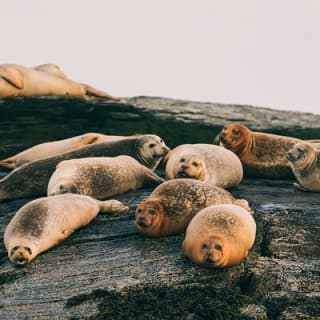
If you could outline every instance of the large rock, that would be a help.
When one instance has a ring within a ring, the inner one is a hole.
[[[320,285],[319,272],[320,224],[319,220],[320,204],[319,194],[296,191],[292,186],[292,181],[255,180],[251,179],[230,190],[236,196],[248,199],[256,211],[257,235],[254,247],[245,261],[238,266],[221,270],[204,269],[193,264],[183,256],[181,249],[182,235],[154,239],[146,238],[136,233],[133,222],[136,205],[148,196],[152,190],[148,188],[114,197],[129,205],[131,212],[124,214],[101,214],[88,226],[76,232],[63,243],[37,257],[30,265],[20,268],[14,267],[9,261],[2,242],[0,246],[0,319],[261,319],[319,319]],[[36,143],[66,137],[88,131],[96,131],[113,134],[158,133],[171,146],[188,142],[211,142],[223,124],[233,121],[240,121],[254,129],[262,128],[271,132],[291,133],[300,137],[320,138],[320,116],[244,106],[235,106],[142,97],[129,99],[121,103],[87,102],[77,99],[37,98],[27,99],[19,98],[0,102],[1,113],[0,124],[1,147],[0,156],[4,157]],[[30,199],[23,199],[0,203],[0,236],[2,237],[5,227],[18,209]],[[2,177],[8,172],[0,171]]]

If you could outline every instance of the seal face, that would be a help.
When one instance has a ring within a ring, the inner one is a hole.
[[[84,146],[88,145],[102,142],[107,141],[117,141],[128,137],[120,136],[112,136],[96,133],[87,133],[85,134],[61,140],[54,141],[42,143],[34,146],[23,151],[13,156],[3,160],[0,160],[0,166],[9,169],[15,169],[23,164],[42,159],[44,159],[59,155],[63,153],[78,149]]]
[[[248,251],[253,245],[255,239],[256,229],[256,225],[254,220],[248,212],[239,206],[232,204],[219,204],[210,206],[200,211],[191,221],[187,228],[184,241],[182,246],[184,254],[193,262],[202,266],[210,268],[216,268],[229,267],[238,264],[248,255]]]
[[[301,142],[294,145],[292,149],[288,151],[286,155],[291,167],[294,174],[298,182],[293,185],[303,191],[308,191],[320,192],[320,151],[310,143],[305,142]]]
[[[152,237],[157,237],[171,235],[183,232],[192,218],[202,209],[211,205],[225,203],[236,204],[244,208],[250,214],[254,213],[245,199],[236,199],[227,191],[221,188],[213,186],[201,181],[193,179],[173,179],[165,182],[158,186],[145,201],[141,202],[137,207],[135,218],[135,224],[138,232],[144,235]]]
[[[51,177],[48,184],[48,195],[50,196],[65,193],[75,193],[92,196],[97,199],[104,199],[114,195],[138,189],[147,184],[153,185],[157,185],[165,181],[153,172],[152,170],[142,165],[136,160],[129,156],[119,156],[117,157],[102,157],[86,158],[66,160],[58,164],[56,170]]]
[[[222,188],[227,188],[238,185],[241,181],[243,176],[243,171],[241,163],[238,157],[233,153],[221,147],[208,144],[185,144],[177,147],[170,151],[165,158],[166,167],[165,168],[166,176],[168,179],[181,178],[190,178],[197,179]]]
[[[283,136],[251,131],[244,125],[235,123],[231,123],[224,127],[218,136],[220,143],[220,145],[228,149],[237,154],[241,161],[244,169],[245,176],[261,178],[281,179],[294,178],[288,162],[285,156],[286,152],[293,147],[293,145],[301,141],[300,139]]]
[[[76,159],[90,157],[112,157],[122,155],[126,155],[130,156],[149,168],[154,169],[160,161],[162,156],[166,154],[169,149],[162,140],[161,138],[155,135],[140,135],[122,139],[117,141],[109,141],[88,145],[72,151],[67,152],[57,156],[35,161],[25,164],[14,170],[9,174],[0,180],[0,200],[13,199],[25,197],[29,197],[42,196],[47,194],[48,183],[58,163],[64,160]]]
[[[127,211],[128,207],[124,206],[121,202],[115,200],[103,201],[99,201],[86,196],[69,194],[52,197],[40,198],[32,201],[23,206],[16,214],[6,228],[4,234],[4,241],[8,254],[10,260],[17,265],[24,265],[28,263],[40,253],[47,250],[66,238],[75,230],[87,224],[96,217],[99,212],[110,212]]]
[[[51,64],[42,65],[32,68],[28,68],[20,65],[12,64],[4,64],[0,66],[0,98],[38,96],[50,96],[54,95],[59,96],[71,96],[80,97],[84,99],[88,99],[92,97],[108,100],[118,101],[120,99],[110,95],[107,93],[94,88],[86,84],[81,84],[67,78],[57,65]]]

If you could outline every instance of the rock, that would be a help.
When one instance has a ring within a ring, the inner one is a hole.
[[[257,235],[254,247],[245,261],[236,267],[220,270],[205,269],[191,263],[182,253],[181,246],[183,234],[157,239],[146,238],[138,234],[134,227],[134,212],[137,204],[150,195],[151,189],[143,189],[114,197],[130,206],[130,212],[119,214],[101,214],[89,225],[71,235],[69,239],[52,249],[38,256],[30,265],[20,268],[15,267],[9,262],[3,243],[0,244],[0,319],[247,319],[282,319],[319,319],[320,291],[319,271],[320,225],[318,214],[320,210],[319,194],[294,190],[291,181],[281,181],[245,179],[241,185],[229,190],[235,197],[248,199],[254,208],[257,225]],[[87,102],[73,98],[19,98],[1,101],[0,133],[1,137],[0,154],[3,158],[36,143],[63,138],[89,131],[95,131],[110,134],[157,133],[173,148],[176,144],[199,142],[210,143],[223,124],[232,121],[240,121],[254,129],[262,128],[270,132],[294,134],[299,137],[320,138],[320,116],[250,107],[203,103],[157,98],[139,97],[120,102]],[[30,199],[0,202],[0,237],[16,211]],[[8,173],[2,170],[0,178]],[[163,174],[160,167],[158,173]]]

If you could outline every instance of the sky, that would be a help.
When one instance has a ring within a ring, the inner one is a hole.
[[[43,0],[1,0],[0,22],[1,40],[0,63],[15,63],[31,67],[45,63],[56,63],[73,80],[90,84],[115,96],[126,97],[143,95],[225,103],[244,104],[281,109],[320,113],[320,0],[172,0],[57,0],[53,1]]]

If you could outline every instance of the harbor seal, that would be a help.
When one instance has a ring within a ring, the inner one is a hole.
[[[186,179],[182,178],[169,180],[156,187],[148,198],[137,206],[135,218],[135,224],[138,232],[147,236],[154,237],[166,236],[176,234],[184,231],[191,219],[202,209],[211,205],[224,203],[228,204],[236,204],[242,207],[253,215],[253,211],[249,206],[248,202],[243,199],[236,199],[227,191],[223,189],[195,179]]]
[[[222,188],[229,188],[238,185],[241,181],[243,177],[243,170],[242,165],[238,157],[232,152],[222,147],[208,144],[184,144],[172,149],[166,156],[164,160],[165,166],[165,171],[167,179],[182,178],[190,178],[197,179]]]
[[[211,268],[218,268],[229,267],[240,263],[248,254],[249,249],[252,247],[255,240],[256,228],[256,224],[252,216],[245,210],[237,205],[229,204],[222,204],[208,207],[200,211],[191,221],[187,228],[182,246],[183,252],[190,260],[199,265]]]
[[[315,148],[312,144],[304,142],[296,143],[293,148],[287,152],[287,158],[298,183],[294,183],[294,186],[301,190],[306,191],[311,191],[320,192],[320,151]]]
[[[294,178],[289,164],[285,156],[286,152],[290,149],[297,143],[302,140],[290,137],[251,131],[244,125],[235,123],[232,123],[225,126],[219,135],[220,145],[234,152],[241,160],[243,167],[245,176],[259,178],[282,179],[292,179]]]
[[[87,196],[71,194],[65,194],[52,197],[46,197],[37,199],[30,202],[20,208],[6,228],[4,234],[4,243],[10,260],[17,265],[24,265],[28,263],[42,252],[47,250],[67,238],[75,230],[88,224],[96,217],[99,212],[113,212],[128,211],[128,207],[116,200],[100,201],[94,199]]]
[[[109,197],[129,191],[136,190],[146,185],[158,185],[165,181],[150,169],[144,166],[130,156],[123,155],[115,157],[102,157],[86,158],[66,160],[59,163],[55,171],[51,177],[48,184],[48,196],[66,193],[76,193],[90,196],[96,199],[105,199]]]
[[[41,96],[73,96],[82,98],[87,100],[92,97],[97,98],[116,101],[121,99],[114,97],[107,93],[94,88],[86,84],[79,83],[67,78],[57,65],[51,64],[42,65],[32,68],[30,68],[15,64],[2,64],[0,67],[0,98],[20,97]]]
[[[36,145],[25,150],[15,155],[0,161],[0,167],[4,167],[8,169],[15,169],[23,164],[38,160],[43,159],[49,158],[72,150],[80,148],[86,145],[108,141],[115,141],[120,140],[127,137],[123,136],[117,136],[107,135],[96,133],[90,133],[92,132],[61,140],[47,142]]]
[[[89,157],[109,157],[121,155],[128,155],[134,158],[147,167],[154,170],[163,156],[167,153],[169,149],[161,138],[155,135],[141,135],[130,137],[117,141],[103,142],[86,146],[60,155],[45,159],[34,161],[23,165],[11,172],[0,181],[0,200],[16,199],[26,197],[33,197],[46,195],[49,180],[55,169],[58,163],[64,160]]]

